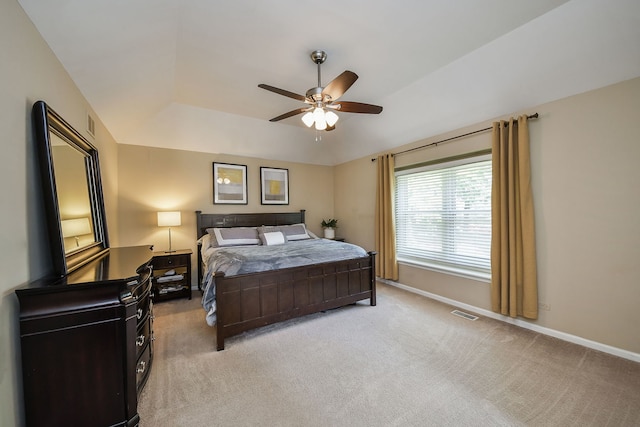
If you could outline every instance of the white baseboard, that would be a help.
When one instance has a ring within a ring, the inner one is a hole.
[[[503,315],[438,295],[395,282],[378,278],[377,281],[395,287],[435,300],[442,302],[455,307],[468,310],[474,313],[508,323],[569,342],[636,362],[640,362],[640,354],[611,346],[566,333],[534,324],[523,320]]]

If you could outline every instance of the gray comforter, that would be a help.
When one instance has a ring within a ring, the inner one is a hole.
[[[206,318],[208,325],[213,326],[216,321],[215,281],[214,272],[222,272],[229,276],[280,269],[355,258],[366,256],[366,251],[358,246],[351,244],[324,239],[310,239],[290,242],[283,245],[267,246],[239,246],[216,248],[209,258],[203,280],[204,293],[202,303],[207,313]]]

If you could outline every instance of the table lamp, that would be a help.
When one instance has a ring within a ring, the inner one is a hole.
[[[169,227],[169,250],[164,253],[168,253],[177,252],[174,250],[172,250],[171,237],[171,226],[181,226],[181,213],[178,211],[171,211],[169,212],[157,212],[157,219],[159,227]]]

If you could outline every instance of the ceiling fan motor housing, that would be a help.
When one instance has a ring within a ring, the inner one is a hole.
[[[322,87],[317,87],[309,89],[306,93],[306,96],[308,99],[313,101],[317,103],[318,102],[330,102],[330,96],[326,95],[325,94],[325,98],[329,98],[329,99],[324,99],[323,101],[323,96],[322,92],[324,88]]]

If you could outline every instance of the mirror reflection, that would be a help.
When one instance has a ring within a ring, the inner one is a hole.
[[[65,255],[93,244],[96,242],[92,225],[93,223],[90,200],[87,182],[86,155],[67,143],[52,132],[51,137],[52,155],[55,166],[55,177],[57,188],[57,194]]]

